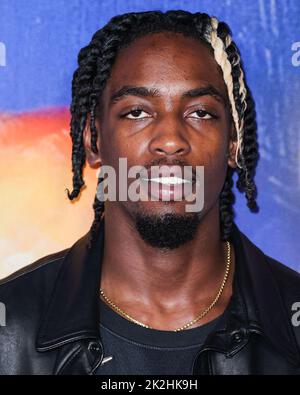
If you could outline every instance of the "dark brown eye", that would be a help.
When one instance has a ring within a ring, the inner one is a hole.
[[[129,112],[130,113],[125,114],[125,117],[129,119],[141,119],[150,117],[150,115],[148,113],[141,109],[134,109]]]
[[[195,111],[191,113],[190,112],[190,116],[191,118],[202,119],[210,119],[214,117],[209,113],[203,110],[197,110]],[[191,115],[193,114],[196,114],[196,116]]]

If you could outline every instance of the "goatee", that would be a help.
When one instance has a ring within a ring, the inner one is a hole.
[[[195,236],[200,220],[198,213],[189,213],[184,215],[173,213],[167,213],[163,215],[152,215],[141,213],[135,213],[135,226],[141,237],[144,241],[153,247],[166,250],[176,249],[187,242],[192,240]]]

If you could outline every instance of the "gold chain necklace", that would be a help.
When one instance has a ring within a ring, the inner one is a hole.
[[[191,326],[196,322],[203,318],[217,303],[221,296],[227,280],[230,268],[231,260],[231,248],[230,243],[226,240],[227,250],[227,263],[225,273],[219,290],[216,296],[212,302],[201,314],[191,321],[183,326],[172,331],[176,332],[181,331]],[[150,329],[155,329],[133,318],[117,306],[105,295],[104,291],[100,287],[100,293],[108,304],[112,307],[118,312],[129,320],[143,327]]]

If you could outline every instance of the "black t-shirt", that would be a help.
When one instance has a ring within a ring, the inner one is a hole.
[[[177,332],[152,329],[145,328],[128,320],[116,312],[100,298],[99,306],[100,310],[100,333],[104,349],[104,362],[98,369],[96,373],[98,375],[136,374],[137,375],[166,375],[187,374],[191,376],[194,359],[197,353],[203,344],[209,334],[224,317],[225,313],[213,320],[201,326]]]

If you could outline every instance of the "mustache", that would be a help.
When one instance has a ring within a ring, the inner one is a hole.
[[[176,165],[181,167],[185,166],[189,166],[188,165],[184,160],[180,159],[167,160],[166,158],[157,158],[152,160],[148,163],[143,165],[148,170],[150,167],[155,166],[176,166]]]
[[[166,158],[156,158],[145,164],[143,166],[148,172],[150,171],[152,167],[160,167],[165,166],[170,167],[177,166],[181,168],[181,173],[183,177],[186,173],[192,180],[194,183],[197,179],[197,175],[195,167],[187,163],[184,160],[180,159],[167,160]],[[185,166],[186,170],[184,171]]]

